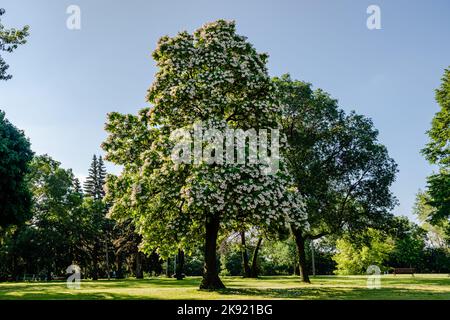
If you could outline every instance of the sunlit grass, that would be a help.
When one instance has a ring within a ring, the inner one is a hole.
[[[450,299],[450,277],[446,275],[417,275],[413,277],[409,275],[383,275],[381,279],[381,289],[368,289],[366,284],[367,278],[363,276],[319,276],[311,278],[311,284],[301,284],[297,277],[288,276],[284,277],[262,277],[258,279],[245,279],[238,277],[222,277],[227,289],[215,292],[198,290],[198,286],[201,279],[197,277],[190,277],[181,281],[165,278],[152,278],[141,280],[104,280],[94,281],[82,280],[80,289],[68,289],[65,282],[22,282],[0,283],[0,299],[163,299],[324,299]]]

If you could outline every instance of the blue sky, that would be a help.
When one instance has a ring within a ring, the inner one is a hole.
[[[31,25],[31,35],[26,46],[21,47],[12,55],[4,55],[14,76],[12,80],[0,83],[0,108],[6,111],[7,117],[31,139],[33,150],[39,154],[47,153],[82,177],[86,175],[92,154],[101,153],[100,144],[107,137],[103,129],[106,115],[110,110],[133,114],[146,105],[145,96],[156,71],[151,55],[158,38],[165,34],[173,35],[182,30],[193,31],[204,23],[221,18],[236,20],[238,32],[248,37],[258,50],[269,53],[269,72],[274,76],[289,72],[295,78],[307,81],[325,90],[338,99],[342,108],[347,111],[354,110],[371,118],[380,133],[380,141],[386,145],[391,155],[398,163],[400,172],[392,189],[400,201],[395,214],[410,215],[416,192],[425,185],[425,178],[433,170],[419,153],[427,140],[426,131],[438,107],[434,99],[434,89],[438,87],[444,68],[450,65],[450,2],[446,0],[421,1],[379,1],[375,0],[305,1],[241,1],[181,1],[166,0],[162,1],[52,0],[2,0],[1,6],[7,10],[1,21],[8,27]],[[71,3],[81,7],[81,30],[66,29],[66,9]],[[367,8],[371,3],[381,7],[381,30],[368,30],[366,26]],[[117,168],[109,166],[111,172],[117,172]]]

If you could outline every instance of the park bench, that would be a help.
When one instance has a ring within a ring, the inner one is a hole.
[[[393,274],[395,275],[398,274],[412,274],[410,275],[414,276],[415,270],[414,268],[394,268]]]

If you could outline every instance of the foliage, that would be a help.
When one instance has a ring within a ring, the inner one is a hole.
[[[220,262],[221,270],[220,274],[224,276],[240,276],[243,274],[242,269],[242,258],[241,251],[237,248],[233,249],[235,250],[231,250],[225,254],[221,254],[220,257]]]
[[[104,216],[106,208],[104,202],[93,198],[83,196],[79,182],[74,176],[71,170],[67,170],[61,167],[60,163],[47,156],[47,155],[33,157],[30,166],[30,170],[26,177],[27,188],[32,194],[32,205],[29,218],[24,224],[9,229],[2,242],[0,253],[1,274],[15,278],[20,274],[27,273],[39,275],[42,279],[50,279],[52,275],[58,276],[65,275],[66,268],[73,263],[78,264],[82,269],[82,274],[86,277],[90,276],[97,278],[99,265],[105,271],[106,266],[98,260],[104,261],[105,252],[104,245],[105,237],[109,227],[108,222]]]
[[[370,265],[377,265],[382,270],[387,270],[386,262],[390,254],[394,249],[394,245],[391,239],[386,238],[381,231],[369,228],[366,231],[356,237],[355,234],[349,235],[336,241],[336,246],[337,252],[333,258],[337,264],[336,274],[343,275],[364,274]]]
[[[391,235],[394,241],[394,249],[391,253],[389,259],[389,267],[411,267],[417,269],[423,268],[422,267],[425,249],[426,231],[414,223],[409,221],[407,217],[396,217],[393,223],[393,227],[391,231]]]
[[[27,176],[28,187],[33,194],[32,217],[26,224],[16,229],[7,239],[6,251],[11,268],[8,272],[16,276],[20,272],[36,273],[48,278],[52,272],[58,275],[64,274],[67,267],[74,261],[85,264],[89,257],[84,253],[83,243],[85,231],[90,226],[90,222],[81,214],[80,207],[82,200],[81,195],[75,191],[73,173],[60,167],[60,163],[45,155],[35,157],[30,164],[30,172]],[[22,261],[16,261],[19,256]]]
[[[434,221],[431,224],[430,221],[435,212],[435,208],[430,205],[431,200],[429,194],[425,191],[419,191],[417,195],[413,211],[418,218],[421,223],[421,227],[428,232],[428,239],[433,247],[447,247],[450,240],[450,222],[447,220]]]
[[[0,52],[5,52],[10,53],[14,51],[18,46],[26,43],[26,38],[29,34],[29,26],[25,26],[21,29],[16,29],[14,28],[10,29],[6,29],[1,22],[1,16],[5,13],[4,9],[0,8]],[[9,67],[0,55],[0,80],[7,80],[11,79],[11,75],[7,74],[7,70]]]
[[[3,228],[22,223],[30,217],[31,196],[27,187],[25,180],[25,176],[28,171],[28,165],[32,158],[33,154],[30,148],[30,144],[24,133],[11,124],[5,117],[5,113],[0,110],[0,205],[0,235]]]
[[[202,252],[198,247],[198,249],[194,251],[191,255],[186,257],[185,266],[185,267],[184,271],[187,276],[201,276],[203,273],[203,265],[204,257]]]
[[[443,76],[441,85],[436,91],[436,99],[441,109],[436,113],[433,119],[431,128],[428,132],[430,141],[422,151],[424,155],[429,162],[438,166],[439,172],[435,173],[428,177],[427,182],[427,193],[429,197],[428,202],[434,209],[427,217],[427,221],[434,225],[438,225],[447,224],[450,217],[450,128],[450,69],[446,69]]]
[[[374,128],[371,120],[352,112],[347,115],[338,106],[336,101],[320,89],[313,91],[310,84],[293,80],[288,75],[273,79],[280,91],[280,98],[284,106],[283,127],[287,137],[289,147],[285,149],[290,171],[294,177],[299,189],[306,199],[306,207],[310,229],[310,236],[329,233],[335,234],[350,230],[364,229],[371,226],[379,225],[391,216],[387,212],[397,203],[389,189],[395,178],[397,167],[393,159],[389,157],[386,148],[377,141],[378,131]]]
[[[261,251],[261,275],[287,275],[296,273],[295,270],[298,267],[296,259],[297,252],[295,243],[292,238],[290,238],[284,241],[266,241]]]
[[[445,169],[441,169],[439,173],[429,176],[427,180],[427,191],[430,197],[429,204],[436,209],[430,217],[430,222],[434,224],[447,223],[450,217],[450,172],[449,168]]]
[[[448,168],[450,164],[450,143],[449,145],[450,137],[450,69],[445,69],[441,85],[436,91],[435,98],[440,107],[440,109],[435,115],[432,121],[431,129],[427,132],[430,139],[430,141],[422,151],[427,160],[431,163],[441,165]]]
[[[443,248],[429,247],[424,250],[423,257],[423,263],[420,272],[427,273],[445,273],[450,274],[450,253],[448,248]]]
[[[103,160],[101,156],[97,157],[95,154],[92,159],[91,165],[89,169],[89,173],[87,178],[84,184],[84,189],[85,195],[91,197],[96,200],[103,200],[105,193],[104,188],[106,176],[106,169]]]

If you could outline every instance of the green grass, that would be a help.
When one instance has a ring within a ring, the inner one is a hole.
[[[190,277],[181,281],[164,278],[151,278],[143,280],[117,280],[81,281],[81,289],[68,289],[65,282],[34,282],[0,283],[0,299],[143,299],[304,299],[336,299],[340,300],[353,299],[450,299],[450,277],[446,275],[400,275],[396,276],[388,275],[383,275],[381,281],[381,289],[367,289],[365,276],[318,276],[311,279],[312,284],[301,284],[296,277],[289,276],[265,277],[258,279],[245,279],[237,277],[222,277],[227,289],[214,292],[199,290],[198,286],[200,281],[199,277]]]

